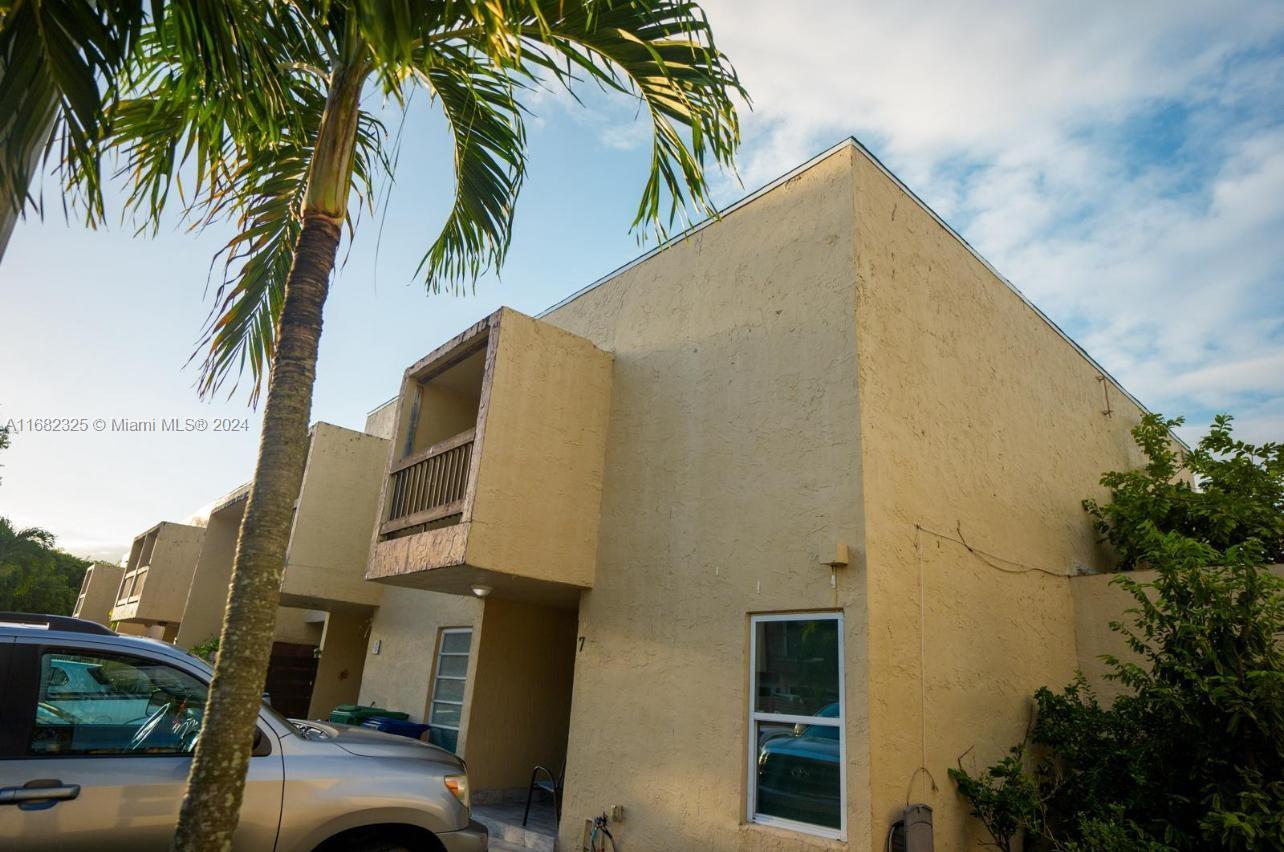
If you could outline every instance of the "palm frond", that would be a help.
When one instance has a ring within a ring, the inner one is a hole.
[[[525,173],[525,132],[520,107],[514,97],[514,84],[508,74],[461,48],[442,46],[423,59],[424,78],[434,97],[438,100],[450,126],[454,148],[455,196],[446,223],[415,271],[424,275],[429,290],[435,292],[444,284],[457,290],[489,269],[501,266],[510,242],[514,207]]]
[[[316,135],[324,107],[324,94],[318,91],[296,108],[306,120],[298,130],[272,146],[247,152],[226,182],[200,200],[200,225],[233,215],[237,231],[214,260],[222,260],[223,277],[215,291],[210,313],[194,358],[200,357],[198,388],[203,397],[212,395],[230,381],[229,395],[234,394],[248,371],[251,404],[256,403],[269,375],[286,283],[302,223],[302,208]],[[367,113],[362,115],[357,132],[354,183],[359,202],[350,210],[349,219],[360,211],[362,204],[373,205],[375,181],[389,170],[384,148],[385,131],[383,125]]]
[[[81,191],[79,201],[94,221],[103,215],[96,174],[99,162],[115,163],[115,176],[126,188],[124,208],[140,230],[154,231],[171,208],[193,228],[231,219],[237,230],[211,263],[222,268],[210,313],[192,360],[199,363],[198,391],[208,397],[230,382],[233,394],[244,377],[250,381],[250,402],[256,402],[269,373],[285,286],[301,224],[301,210],[326,99],[327,78],[315,70],[327,67],[329,46],[317,34],[322,25],[288,9],[276,12],[257,35],[261,50],[254,62],[275,63],[275,80],[262,90],[246,91],[244,79],[232,79],[248,59],[218,49],[220,38],[240,38],[248,29],[215,34],[212,45],[193,47],[187,42],[207,38],[179,13],[144,31],[130,78],[129,97],[118,97],[106,110],[110,129],[78,156],[66,157],[63,168],[69,191]],[[359,196],[369,199],[377,176],[384,170],[382,125],[366,114],[358,127],[354,182]]]
[[[112,3],[86,3],[79,0],[28,0],[5,9],[0,24],[0,146],[0,192],[6,193],[14,207],[25,207],[32,176],[53,137],[57,123],[65,146],[82,149],[100,134],[103,108],[102,87],[110,88],[125,66],[142,29],[147,10],[142,0],[122,0]]]
[[[343,186],[315,163],[346,171],[346,158],[314,154],[327,92],[346,71],[349,91],[370,76],[403,108],[413,84],[426,87],[451,126],[456,190],[446,222],[419,264],[429,290],[460,289],[503,262],[511,240],[515,201],[525,176],[526,140],[520,97],[526,86],[557,80],[569,90],[581,78],[640,100],[652,123],[650,166],[633,227],[661,233],[690,207],[714,214],[704,169],[711,162],[730,168],[741,138],[735,98],[747,98],[731,63],[717,48],[700,6],[685,0],[394,0],[378,3],[193,0],[168,7],[165,16],[135,36],[128,74],[117,73],[97,97],[107,104],[97,125],[63,133],[65,176],[93,223],[102,217],[100,162],[113,161],[127,189],[126,208],[141,229],[156,228],[162,212],[177,205],[195,228],[230,217],[237,230],[216,258],[223,272],[197,352],[202,395],[249,375],[255,399],[270,371],[279,314],[302,214],[310,177],[328,193],[325,209],[338,209]],[[43,84],[30,90],[80,115],[91,96],[75,85],[74,75],[52,76],[20,50],[7,55],[1,42],[0,107],[20,104],[10,77]],[[389,172],[383,127],[361,112],[351,184],[358,198],[371,203],[377,175]],[[30,0],[5,15],[5,27],[20,9],[70,4],[77,0]],[[62,56],[67,47],[54,38],[44,52]]]
[[[523,52],[523,67],[530,73],[550,73],[569,88],[577,71],[605,87],[637,97],[649,112],[652,124],[651,167],[633,223],[634,227],[654,228],[662,235],[690,204],[708,215],[716,215],[703,169],[709,158],[724,168],[734,168],[734,156],[740,144],[740,126],[734,97],[749,100],[729,59],[716,47],[708,21],[698,4],[681,0],[565,0],[554,5],[555,16],[534,0],[528,0],[520,36],[528,48]]]

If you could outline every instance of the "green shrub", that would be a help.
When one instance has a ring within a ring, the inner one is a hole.
[[[1252,538],[1259,542],[1265,562],[1284,563],[1284,445],[1274,442],[1261,445],[1248,444],[1232,437],[1232,416],[1217,415],[1209,431],[1189,453],[1182,452],[1171,439],[1171,430],[1185,422],[1182,418],[1166,419],[1157,414],[1147,414],[1131,432],[1148,461],[1142,469],[1105,473],[1100,483],[1111,490],[1111,501],[1104,506],[1089,498],[1083,503],[1100,535],[1115,547],[1125,571],[1145,563],[1148,528],[1176,532],[1221,551]]]
[[[1024,746],[1014,747],[1007,758],[975,777],[961,768],[950,774],[1000,848],[1009,849],[1013,837],[1022,833],[1036,846],[1067,851],[1284,850],[1284,581],[1264,566],[1280,558],[1280,445],[1251,447],[1230,438],[1229,418],[1219,418],[1194,454],[1196,482],[1214,495],[1168,483],[1176,474],[1165,437],[1171,421],[1148,417],[1133,433],[1152,462],[1141,475],[1109,474],[1102,481],[1116,490],[1110,506],[1085,505],[1128,563],[1155,569],[1155,580],[1143,584],[1124,573],[1114,580],[1134,598],[1125,621],[1111,623],[1141,662],[1107,656],[1108,677],[1129,688],[1108,706],[1102,705],[1081,675],[1058,693],[1045,688],[1035,694],[1036,714],[1029,736],[1030,751],[1039,756],[1028,773],[1023,767]]]

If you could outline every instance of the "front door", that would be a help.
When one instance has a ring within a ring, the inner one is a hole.
[[[313,645],[282,642],[273,643],[265,685],[271,706],[280,713],[290,718],[307,718],[318,667],[317,647]]]
[[[89,852],[121,847],[142,852],[166,852],[171,841],[205,705],[207,685],[195,671],[143,655],[83,647],[18,642],[14,647],[3,696],[5,735],[0,744],[0,848]],[[249,772],[240,823],[233,842],[236,850],[272,850],[279,821],[283,768],[279,746],[270,748],[275,737],[265,731]]]

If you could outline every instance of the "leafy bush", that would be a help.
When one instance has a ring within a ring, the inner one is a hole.
[[[17,529],[6,518],[0,517],[0,610],[60,615],[70,615],[74,608],[85,572],[90,563],[57,549],[54,535],[39,528]]]
[[[1197,482],[1214,496],[1175,484],[1166,428],[1176,422],[1148,417],[1133,433],[1152,463],[1137,476],[1115,473],[1102,478],[1117,496],[1111,505],[1086,507],[1129,563],[1154,568],[1156,579],[1144,584],[1123,573],[1114,580],[1134,598],[1128,621],[1112,623],[1141,662],[1106,656],[1110,677],[1130,689],[1104,707],[1081,676],[1058,693],[1044,688],[1035,693],[1036,715],[1029,737],[1035,765],[1025,774],[1019,746],[995,766],[974,777],[961,768],[950,774],[1002,849],[1010,848],[1011,838],[1024,833],[1036,845],[1059,850],[1284,850],[1284,581],[1263,565],[1280,557],[1280,445],[1253,447],[1231,439],[1228,418],[1220,418],[1189,459],[1197,459]]]
[[[212,635],[193,646],[190,650],[191,654],[200,658],[213,665],[220,646],[220,637],[217,635]]]
[[[1016,839],[1026,832],[1037,831],[1042,827],[1042,804],[1037,786],[1025,772],[1025,749],[1022,744],[1010,748],[1008,756],[975,778],[962,768],[948,770],[949,775],[972,806],[971,814],[980,820],[995,840],[995,845],[1004,852],[1010,852]]]
[[[1111,502],[1104,506],[1089,498],[1083,502],[1099,533],[1117,549],[1123,570],[1137,567],[1145,562],[1148,528],[1180,533],[1220,551],[1253,538],[1259,542],[1265,562],[1284,562],[1284,445],[1274,442],[1255,446],[1232,437],[1232,416],[1217,415],[1209,431],[1189,453],[1182,453],[1170,438],[1171,430],[1185,422],[1182,418],[1166,419],[1157,414],[1147,414],[1131,432],[1148,460],[1143,469],[1105,473],[1100,483],[1111,490]]]

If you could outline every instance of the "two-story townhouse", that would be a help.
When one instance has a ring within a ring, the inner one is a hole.
[[[983,837],[945,775],[965,751],[992,761],[1024,732],[1032,690],[1068,681],[1079,663],[1072,575],[1109,564],[1079,506],[1085,496],[1101,496],[1100,474],[1140,462],[1128,432],[1143,411],[1139,403],[856,141],[847,140],[726,211],[533,318],[503,308],[408,368],[395,403],[371,416],[391,439],[366,576],[387,588],[371,629],[361,700],[397,707],[433,724],[468,759],[478,797],[524,791],[535,763],[566,772],[557,848],[580,850],[589,820],[605,814],[622,848],[700,850],[881,849],[908,801],[934,808],[936,849],[964,849]]]

